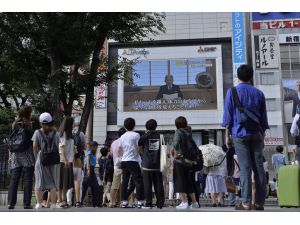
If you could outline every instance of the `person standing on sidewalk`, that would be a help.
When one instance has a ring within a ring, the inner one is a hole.
[[[62,123],[59,130],[60,140],[59,146],[60,152],[60,170],[59,187],[58,202],[57,206],[60,208],[67,208],[71,206],[67,203],[67,198],[66,194],[68,190],[74,187],[73,161],[75,152],[74,151],[74,141],[72,133],[73,128],[74,124],[74,120],[71,116],[66,116],[62,122]]]
[[[111,145],[111,150],[113,158],[114,164],[114,170],[113,179],[110,196],[111,197],[111,201],[109,207],[117,207],[116,203],[117,201],[117,195],[120,191],[121,184],[122,170],[121,170],[119,165],[117,164],[120,164],[121,158],[118,157],[118,150],[119,140],[121,136],[125,133],[126,133],[126,129],[122,127],[122,128],[119,129],[118,134],[119,138],[114,141],[113,142]]]
[[[185,117],[179,116],[175,121],[175,125],[177,129],[175,132],[173,146],[174,144],[174,152],[175,158],[173,163],[174,167],[173,171],[174,187],[175,192],[179,194],[181,202],[175,209],[199,208],[199,205],[196,200],[194,186],[195,173],[193,167],[186,164],[185,157],[190,149],[188,149],[188,142],[189,138],[192,142],[191,129],[187,125],[187,121]],[[190,195],[192,203],[189,207],[188,201],[187,194]]]
[[[124,122],[124,126],[127,132],[121,136],[119,143],[119,152],[122,157],[122,181],[121,188],[122,208],[129,208],[128,197],[128,193],[127,189],[129,181],[130,175],[131,175],[134,183],[136,187],[136,191],[138,203],[137,207],[140,208],[143,206],[144,198],[144,193],[143,180],[139,163],[140,157],[138,151],[138,142],[140,138],[139,134],[133,131],[135,127],[135,120],[132,118],[127,118]]]
[[[32,143],[31,138],[33,133],[32,129],[31,118],[32,108],[29,106],[21,106],[18,112],[17,118],[13,124],[12,127],[13,132],[19,130],[17,129],[22,129],[25,134],[23,140],[25,144],[22,151],[18,152],[9,152],[9,159],[8,163],[10,170],[11,176],[10,183],[8,191],[8,209],[14,209],[17,201],[17,195],[18,185],[23,171],[24,176],[23,180],[24,186],[24,195],[23,199],[24,209],[32,209],[31,203],[32,191],[33,178],[34,170],[34,157],[32,147]]]
[[[250,83],[253,78],[253,68],[248,65],[242,65],[238,68],[237,72],[239,83],[236,89],[228,89],[226,97],[222,126],[226,128],[226,141],[227,147],[233,141],[240,166],[240,174],[242,193],[242,203],[235,208],[238,210],[251,210],[251,173],[253,169],[256,188],[256,201],[252,208],[256,210],[263,210],[265,201],[265,173],[263,165],[263,156],[262,152],[264,147],[264,140],[265,130],[269,128],[266,109],[265,96],[261,91],[251,85]]]
[[[152,193],[152,186],[153,184],[156,198],[156,204],[157,208],[162,208],[164,204],[164,193],[162,173],[160,171],[160,134],[156,131],[157,123],[155,119],[150,119],[145,124],[146,128],[146,132],[140,139],[138,144],[141,152],[142,158],[142,164],[141,162],[143,176],[144,188],[146,203],[145,208],[152,208],[153,206],[152,202],[153,198]]]
[[[82,185],[82,186],[81,207],[82,205],[86,195],[86,193],[89,187],[91,186],[93,207],[101,207],[100,200],[99,202],[100,194],[100,188],[97,179],[95,171],[96,161],[96,154],[98,147],[99,144],[95,141],[91,141],[89,145],[89,147],[86,154],[84,168],[84,177]]]
[[[60,138],[58,132],[54,129],[52,117],[49,113],[45,112],[40,115],[39,120],[42,127],[41,129],[35,131],[31,140],[33,141],[33,151],[36,159],[35,166],[35,191],[37,203],[34,209],[38,210],[42,208],[43,197],[43,193],[46,189],[50,191],[50,198],[51,202],[50,209],[56,209],[56,195],[59,188],[59,176],[60,172],[59,155],[58,156],[58,163],[47,165],[43,164],[42,156],[43,152],[49,151],[50,148],[52,152],[58,152]]]

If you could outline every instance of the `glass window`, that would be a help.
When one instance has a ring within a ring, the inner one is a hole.
[[[174,80],[174,84],[179,85],[186,85],[187,83],[187,59],[180,59],[176,60],[170,60],[170,74],[173,75]]]
[[[160,86],[165,84],[165,77],[168,73],[168,61],[166,60],[156,60],[150,62],[151,66],[151,86]]]
[[[133,81],[135,86],[150,86],[150,72],[149,61],[140,61],[133,65],[133,73],[136,75],[133,75]]]

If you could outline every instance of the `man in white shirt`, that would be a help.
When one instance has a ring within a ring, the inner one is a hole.
[[[139,134],[133,131],[135,126],[135,120],[132,118],[127,118],[124,122],[124,126],[126,129],[128,131],[119,138],[119,150],[120,156],[122,153],[122,183],[121,188],[122,208],[129,208],[127,188],[130,176],[131,175],[136,188],[138,204],[137,207],[140,208],[143,206],[144,196],[143,177],[142,179],[141,170],[139,163],[140,157],[138,151],[138,142],[140,138]]]

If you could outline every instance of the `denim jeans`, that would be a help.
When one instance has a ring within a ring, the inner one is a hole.
[[[235,149],[238,159],[240,168],[240,172],[241,190],[242,200],[244,204],[251,204],[252,194],[252,187],[251,189],[252,184],[251,175],[253,170],[255,183],[256,190],[255,203],[259,205],[264,205],[265,201],[265,181],[266,183],[265,173],[263,165],[263,155],[264,141],[262,133],[256,133],[243,138],[233,138]]]
[[[236,193],[230,193],[229,191],[228,195],[229,205],[232,206],[236,205]]]
[[[11,176],[9,188],[8,193],[8,205],[13,206],[15,206],[17,201],[17,195],[18,185],[21,178],[22,172],[24,173],[23,181],[24,187],[24,193],[23,202],[24,206],[30,206],[31,204],[32,190],[33,181],[34,167],[18,167],[11,170]]]

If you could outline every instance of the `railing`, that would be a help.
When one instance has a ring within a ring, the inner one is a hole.
[[[7,144],[0,144],[0,190],[7,190],[7,189],[9,182],[9,178],[8,161],[9,155],[8,148]]]

